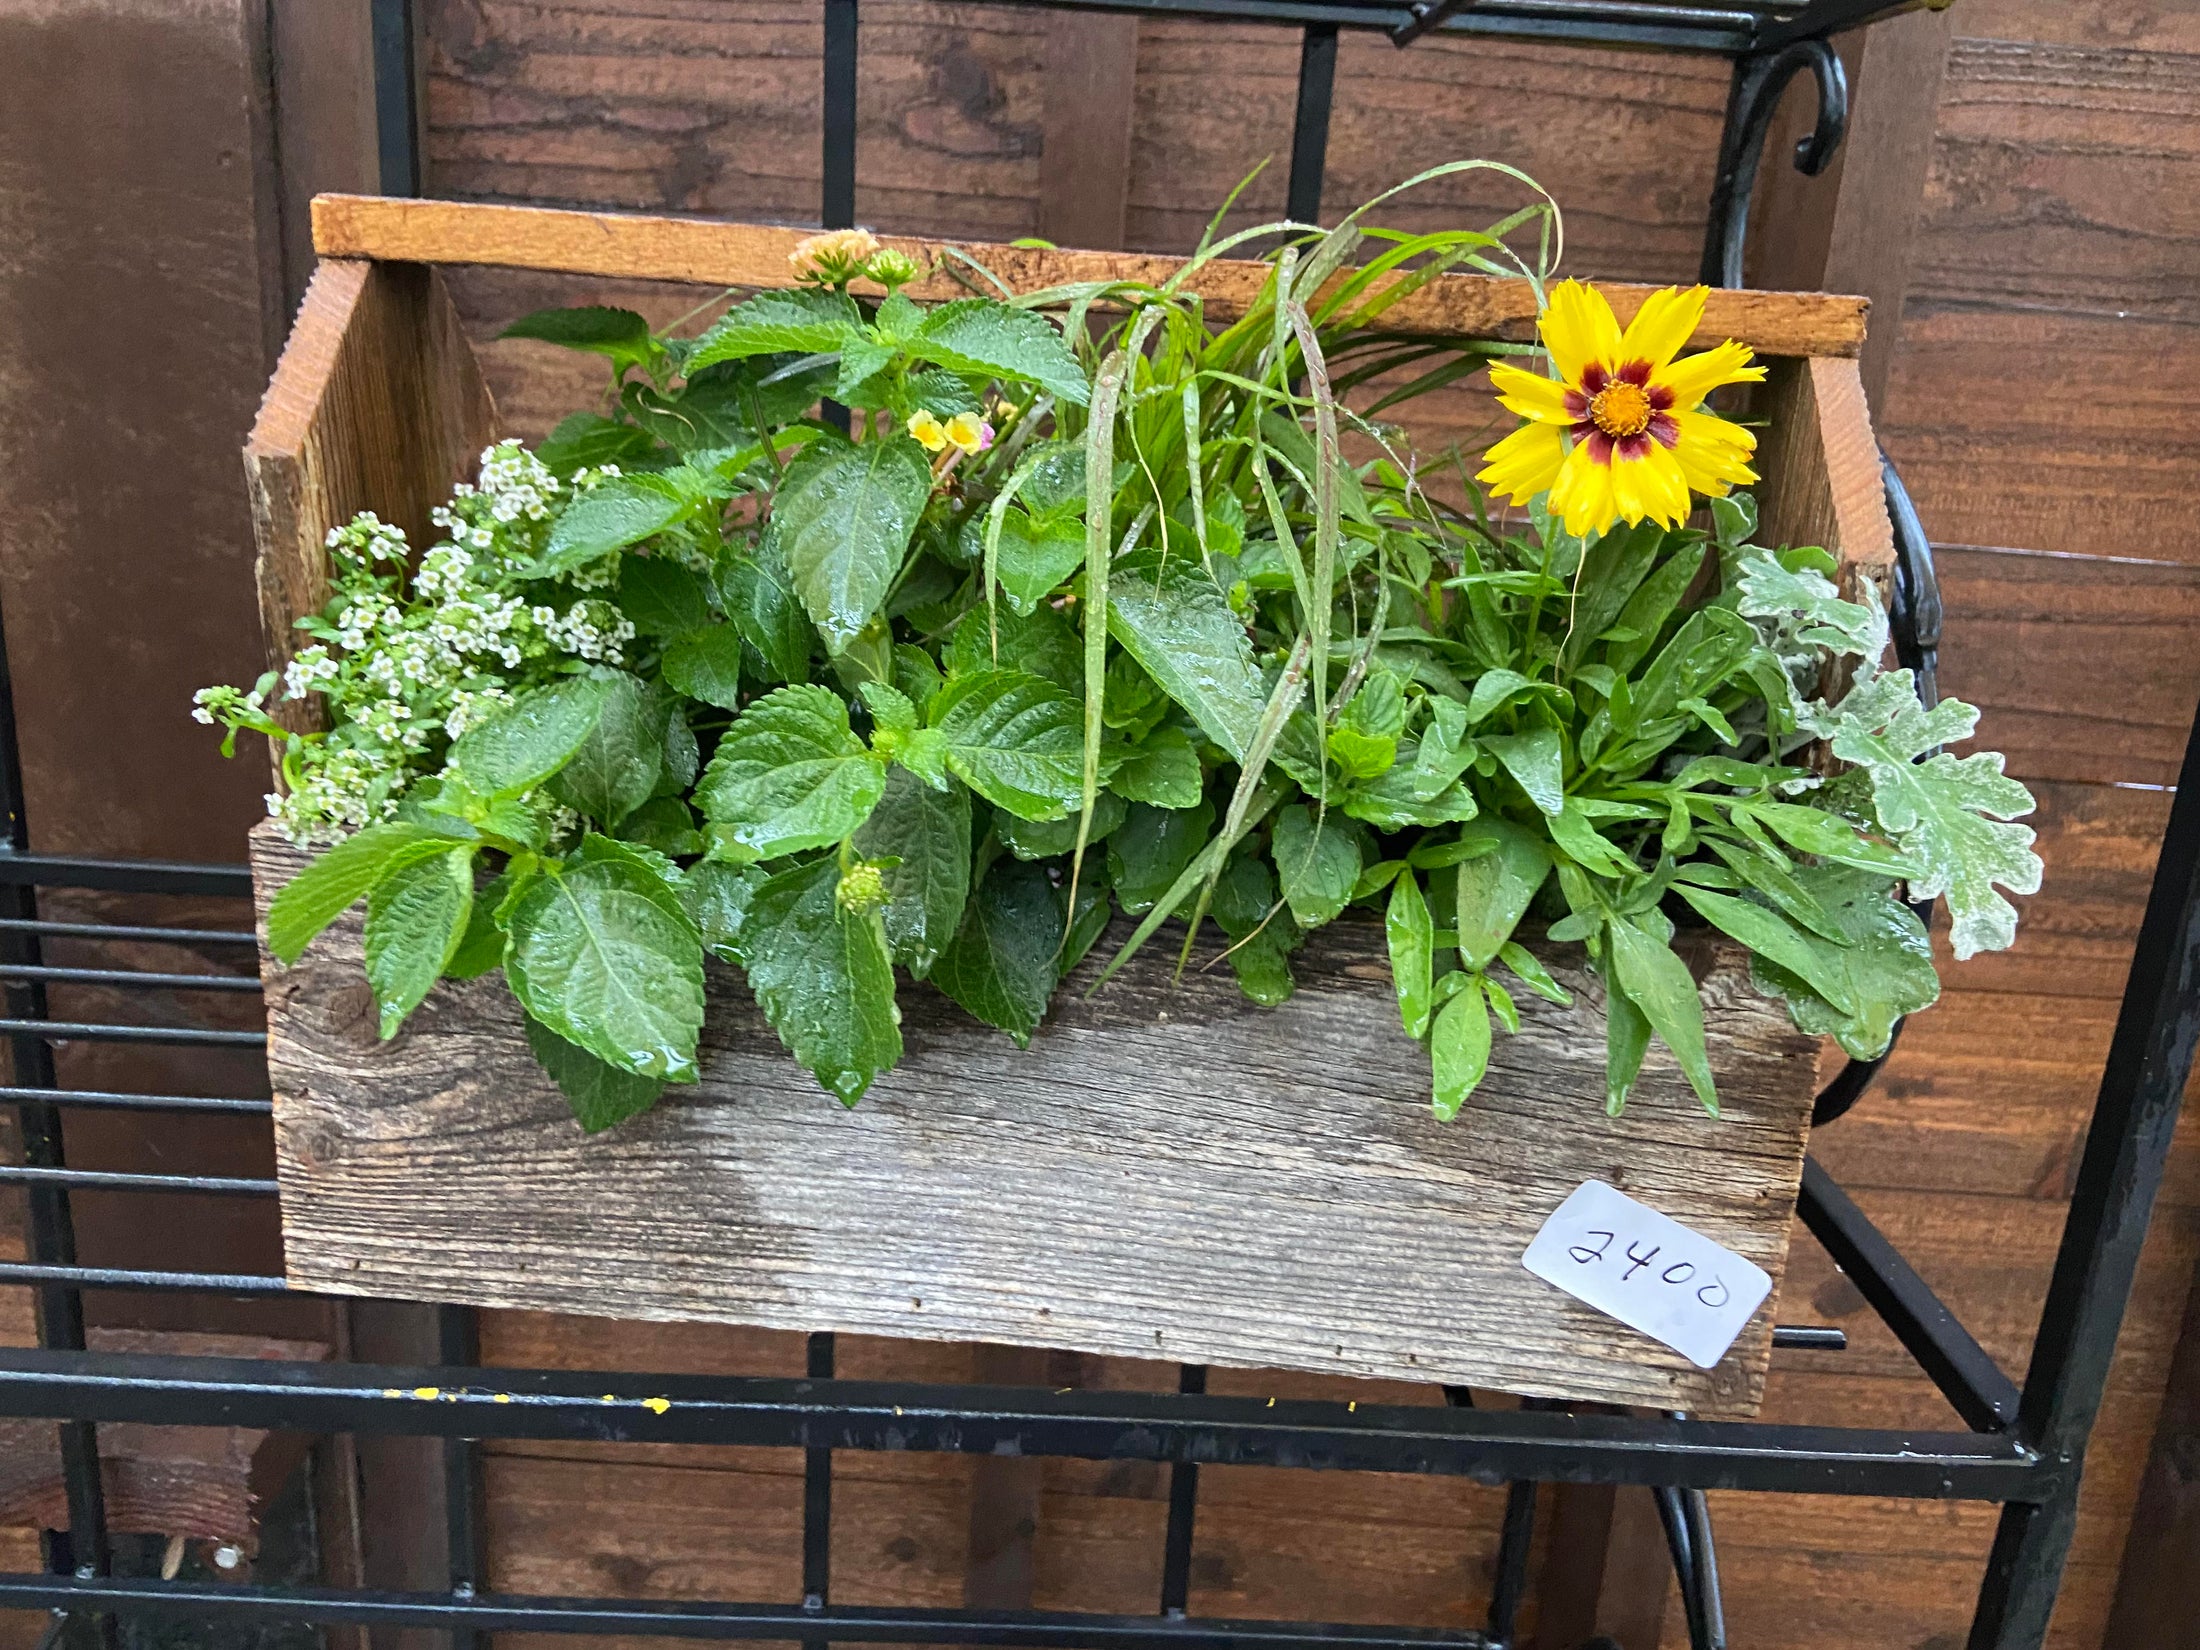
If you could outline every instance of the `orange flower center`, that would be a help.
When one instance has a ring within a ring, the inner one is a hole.
[[[1590,402],[1589,416],[1600,430],[1614,440],[1641,435],[1652,422],[1653,408],[1645,388],[1625,379],[1613,379]]]

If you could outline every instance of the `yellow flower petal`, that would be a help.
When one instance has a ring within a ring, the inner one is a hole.
[[[1711,414],[1696,412],[1673,413],[1679,428],[1679,441],[1673,452],[1689,487],[1708,496],[1724,496],[1732,486],[1750,484],[1758,478],[1747,462],[1756,442],[1752,431]]]
[[[1666,366],[1699,325],[1709,290],[1705,285],[1684,290],[1670,287],[1652,293],[1627,327],[1620,346],[1621,361],[1647,360],[1654,368]]]
[[[1569,384],[1579,384],[1583,369],[1592,362],[1614,363],[1621,340],[1620,329],[1606,299],[1595,289],[1570,279],[1552,289],[1540,323],[1541,335],[1561,378]]]
[[[948,438],[946,430],[939,419],[931,411],[921,409],[911,415],[907,423],[908,434],[930,452],[937,453],[945,449]]]
[[[1748,347],[1729,340],[1711,349],[1680,360],[1653,372],[1651,385],[1667,389],[1673,394],[1675,411],[1694,410],[1712,390],[1728,383],[1763,380],[1766,369],[1751,364],[1753,353]]]
[[[1649,453],[1634,464],[1643,474],[1642,488],[1647,504],[1646,514],[1669,527],[1677,527],[1684,523],[1692,508],[1689,483],[1676,453],[1653,441]]]
[[[1577,443],[1567,456],[1549,490],[1548,506],[1568,532],[1585,538],[1602,532],[1621,516],[1614,494],[1612,466],[1593,460],[1588,443]]]
[[[1560,431],[1550,424],[1529,423],[1494,445],[1486,454],[1486,466],[1474,478],[1493,493],[1504,496],[1513,504],[1522,504],[1551,487],[1566,456]]]
[[[1501,404],[1523,418],[1558,425],[1569,425],[1577,421],[1576,415],[1565,406],[1566,386],[1546,377],[1500,362],[1490,365],[1489,374]]]

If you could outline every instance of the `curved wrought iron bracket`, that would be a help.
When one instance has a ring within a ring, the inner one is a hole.
[[[1830,164],[1846,133],[1849,91],[1845,65],[1824,38],[1797,41],[1770,52],[1737,58],[1710,207],[1700,279],[1707,284],[1731,288],[1743,286],[1743,254],[1750,206],[1774,114],[1786,86],[1807,68],[1815,79],[1818,103],[1814,128],[1795,145],[1794,164],[1804,175],[1818,175]]]

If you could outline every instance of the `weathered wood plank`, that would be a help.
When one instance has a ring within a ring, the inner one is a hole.
[[[294,1285],[340,1293],[1074,1348],[1101,1353],[1471,1384],[1722,1414],[1748,1413],[1760,1399],[1772,1302],[1716,1371],[1703,1372],[1531,1278],[1518,1259],[1540,1221],[1584,1178],[1606,1178],[1781,1275],[1816,1052],[1777,1007],[1750,993],[1736,952],[1711,952],[1705,991],[1725,1116],[1706,1118],[1660,1050],[1623,1119],[1604,1116],[1601,1001],[1577,957],[1551,952],[1577,1006],[1529,1008],[1523,1036],[1501,1040],[1489,1080],[1456,1124],[1428,1117],[1425,1053],[1397,1029],[1379,936],[1330,929],[1303,956],[1299,996],[1272,1013],[1246,1005],[1226,972],[1196,971],[1175,991],[1158,953],[1088,1001],[1072,982],[1031,1052],[1022,1052],[924,990],[908,995],[905,1060],[852,1112],[839,1112],[791,1062],[729,972],[713,969],[702,1086],[606,1136],[586,1140],[526,1052],[517,1008],[496,979],[442,987],[393,1043],[374,1041],[354,924],[343,925],[287,972],[269,967],[268,999],[288,1271]],[[303,859],[265,826],[254,834],[259,886],[269,898]]]
[[[1124,246],[1140,24],[1136,17],[1072,11],[1049,14],[1046,27],[1045,123],[1040,161],[1039,234],[1055,244],[1109,249]]]
[[[439,274],[425,266],[327,262],[315,273],[244,450],[252,508],[262,626],[271,667],[279,669],[292,653],[294,619],[319,610],[328,597],[326,533],[366,509],[405,529],[417,546],[428,542],[429,514],[472,469],[495,426],[494,407]],[[318,701],[277,701],[273,714],[302,729],[317,725]]]
[[[315,246],[324,257],[487,265],[749,288],[780,288],[794,284],[786,259],[806,230],[669,218],[325,194],[314,202]],[[1862,345],[1866,299],[1809,293],[1713,292],[1693,341],[1707,345],[1732,337],[1774,356],[1853,356]],[[1414,336],[1529,337],[1537,314],[1536,296],[1527,281],[1455,273],[1431,282],[1384,313],[1388,330]],[[1028,294],[1076,282],[1111,280],[1157,283],[1175,273],[1181,260],[1129,253],[1080,251],[883,236],[928,266],[950,245],[992,272],[1013,291]],[[1219,259],[1203,267],[1186,288],[1204,297],[1211,318],[1242,314],[1269,275],[1269,265],[1253,260]],[[975,278],[950,266],[906,290],[917,300],[934,301],[964,295]],[[1654,289],[1616,282],[1601,287],[1624,323]]]
[[[1757,453],[1762,542],[1775,546],[1821,545],[1843,564],[1843,588],[1853,594],[1858,579],[1869,579],[1884,591],[1892,575],[1894,552],[1879,455],[1855,360],[1814,358],[1775,362],[1756,400],[1770,421]]]

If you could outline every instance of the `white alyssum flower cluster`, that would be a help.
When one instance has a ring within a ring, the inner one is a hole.
[[[322,615],[299,623],[309,639],[277,679],[272,673],[248,692],[227,686],[201,690],[193,714],[199,721],[267,734],[280,744],[283,790],[267,797],[269,811],[300,844],[390,818],[412,782],[440,768],[448,744],[513,700],[518,692],[583,665],[623,666],[635,629],[613,603],[594,594],[617,581],[618,556],[546,579],[533,577],[558,512],[571,499],[619,473],[611,465],[562,482],[518,441],[504,441],[483,452],[475,484],[461,483],[430,518],[442,538],[416,558],[403,531],[368,512],[328,534],[333,598]],[[269,706],[279,691],[279,704],[321,696],[329,725],[327,733],[297,734],[280,726]]]

